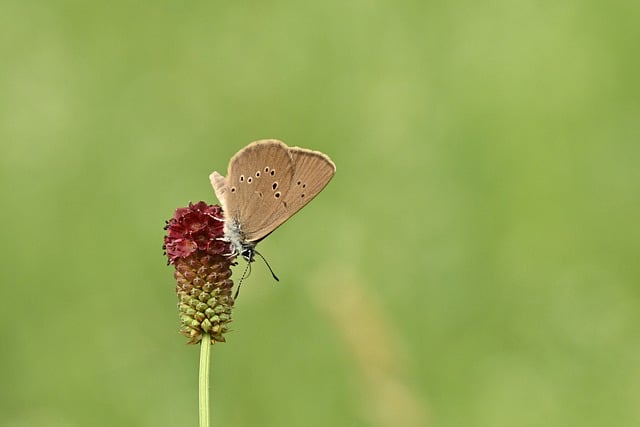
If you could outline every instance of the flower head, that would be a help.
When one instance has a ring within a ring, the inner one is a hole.
[[[176,209],[174,216],[166,223],[167,234],[164,239],[164,248],[169,263],[175,266],[176,291],[179,301],[178,305],[182,327],[180,332],[189,338],[189,343],[199,343],[205,333],[210,335],[212,343],[225,341],[224,334],[228,329],[228,325],[231,321],[231,312],[234,302],[231,291],[233,285],[230,266],[234,264],[235,255],[230,255],[232,251],[228,243],[224,241],[222,209],[218,206],[207,204],[201,201],[195,204],[190,203],[188,207]]]
[[[222,240],[224,236],[223,229],[224,223],[222,209],[216,205],[209,205],[201,201],[195,204],[190,203],[188,207],[176,209],[174,216],[168,221],[166,226],[167,234],[164,239],[165,250],[170,264],[175,264],[177,259],[187,257],[196,251],[202,251],[212,255],[229,253],[230,249],[227,243]]]

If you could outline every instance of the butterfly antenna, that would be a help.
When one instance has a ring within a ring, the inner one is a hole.
[[[245,268],[243,274],[240,279],[238,283],[238,286],[234,295],[234,300],[237,300],[239,294],[240,288],[245,278],[250,276],[251,270],[251,263],[249,262]]]
[[[279,278],[277,277],[267,261],[264,257],[264,256],[259,253],[258,251],[254,251],[254,253],[260,256],[263,260],[271,273],[273,278],[277,281],[279,281]]]

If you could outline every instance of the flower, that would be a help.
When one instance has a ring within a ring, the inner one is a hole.
[[[212,255],[227,253],[231,252],[229,245],[221,239],[224,237],[223,229],[224,223],[222,209],[216,205],[208,205],[202,201],[195,204],[190,203],[188,207],[176,209],[174,216],[168,221],[165,228],[168,232],[164,239],[164,248],[170,264],[175,264],[176,260],[187,257],[196,251],[202,251]]]
[[[225,341],[224,333],[228,331],[228,325],[231,321],[231,312],[234,302],[231,292],[233,285],[230,268],[234,263],[235,256],[232,252],[230,245],[224,240],[222,209],[216,205],[209,205],[202,201],[176,210],[173,217],[166,224],[167,234],[164,238],[164,248],[169,264],[174,265],[180,319],[182,326],[180,332],[188,338],[191,344],[199,343],[205,333],[209,334],[212,343]]]

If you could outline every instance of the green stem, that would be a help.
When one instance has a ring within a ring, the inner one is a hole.
[[[205,333],[202,338],[201,343],[199,377],[199,427],[209,427],[209,377],[210,355],[211,340],[209,334]]]

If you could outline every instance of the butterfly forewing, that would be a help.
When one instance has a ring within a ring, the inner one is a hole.
[[[241,225],[241,231],[247,242],[257,241],[263,238],[277,227],[272,225],[273,217],[285,216],[287,210],[283,200],[283,195],[287,193],[293,176],[293,163],[287,147],[284,143],[274,140],[264,140],[255,142],[244,148],[231,159],[226,180],[226,200],[224,208],[226,217]]]

